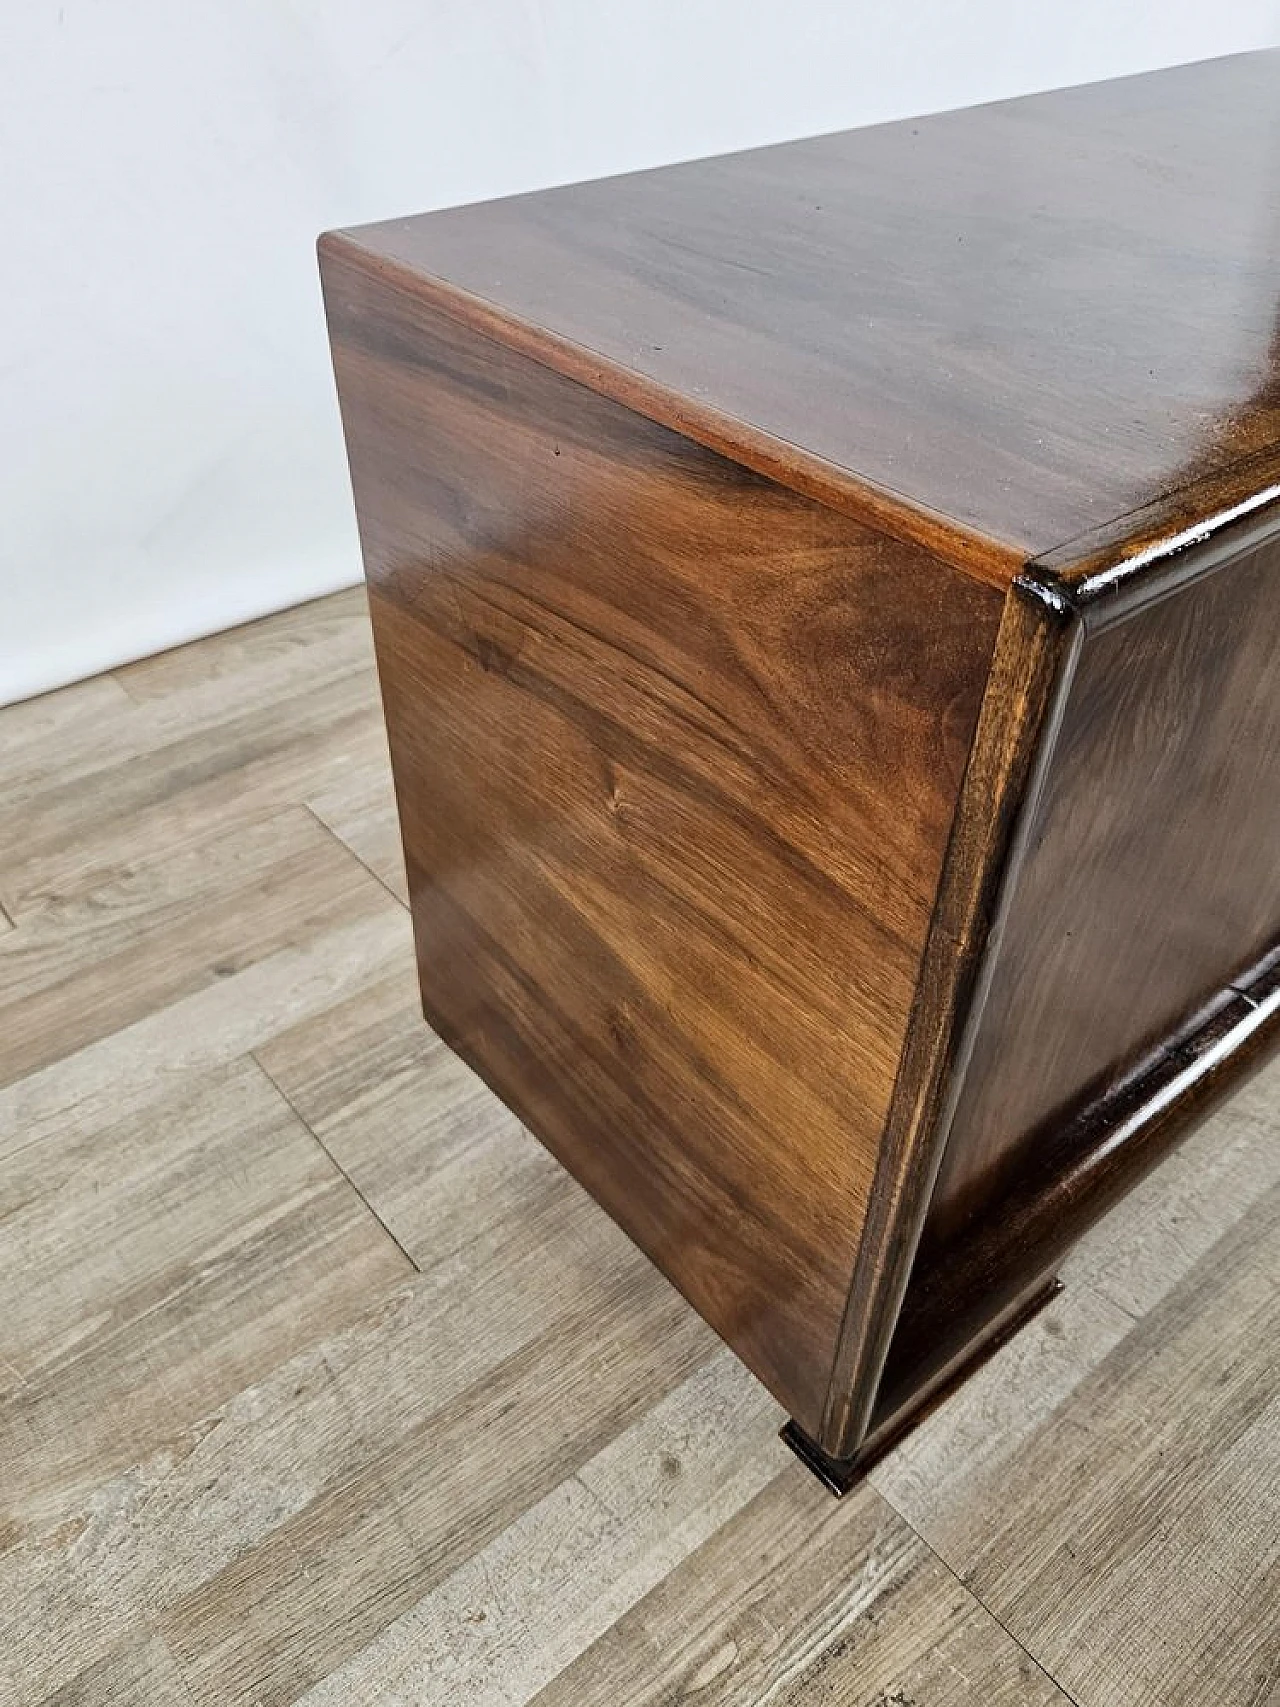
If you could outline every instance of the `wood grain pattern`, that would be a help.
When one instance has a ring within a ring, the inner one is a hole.
[[[1273,1067],[1244,1089],[1083,1240],[1066,1265],[1066,1293],[838,1507],[799,1471],[774,1438],[781,1412],[609,1220],[413,1018],[416,978],[406,915],[376,883],[369,910],[341,925],[307,907],[310,869],[290,860],[245,879],[307,925],[296,941],[0,1089],[0,1286],[7,1301],[0,1379],[0,1702],[9,1707],[415,1704],[425,1707],[660,1701],[695,1686],[712,1702],[771,1697],[867,1707],[984,1702],[1180,1707],[1267,1701],[1280,1667],[1280,1618],[1267,1502],[1278,1456],[1267,1310],[1274,1288],[1280,1077]],[[162,889],[201,874],[169,856],[210,812],[226,834],[258,823],[266,775],[276,779],[275,814],[299,808],[354,760],[351,722],[322,711],[308,741],[292,733],[286,762],[241,741],[278,703],[257,670],[219,670],[220,720],[203,653],[148,705],[97,688],[0,713],[0,752],[13,723],[35,799],[56,785],[65,747],[102,719],[120,754],[147,752],[170,803],[138,782],[122,805],[101,779],[68,833],[99,861],[129,855],[145,889],[151,836]],[[320,620],[312,656],[302,615],[281,626],[293,693],[318,704],[343,671]],[[134,721],[165,706],[208,763],[179,787],[175,755]],[[38,915],[66,925],[66,966],[96,951],[75,906]],[[182,914],[130,916],[182,944]],[[524,1157],[544,1186],[523,1201],[513,1179]],[[374,724],[377,688],[366,668],[361,718]],[[364,1205],[324,1152],[330,1146],[370,1201]],[[424,1267],[412,1273],[375,1214]],[[73,980],[59,1031],[77,1031]],[[292,1113],[254,1058],[288,1090]]]
[[[1104,1696],[1130,1707],[1183,1699],[1246,1707],[1273,1699],[1280,1677],[1279,1570],[1274,1543],[1274,1516],[1280,1496],[1280,1409],[1276,1402],[1275,1274],[1280,1271],[1280,1194],[1273,1187],[1152,1314],[1097,1365],[1017,1456],[967,1483],[963,1499],[907,1509],[1008,1629],[1035,1651],[1077,1701]],[[1188,1414],[1180,1397],[1190,1387],[1203,1398]],[[1101,1478],[1088,1470],[1101,1459],[1109,1468]],[[1241,1572],[1244,1553],[1255,1563]]]
[[[120,871],[112,880],[74,897],[50,897],[22,912],[23,928],[0,941],[0,1086],[20,1077],[289,945],[323,919],[346,922],[384,904],[371,877],[350,859],[309,813],[296,807],[207,837],[193,838],[178,851]],[[282,893],[294,897],[299,911],[282,900]]]
[[[1258,1006],[1238,997],[1191,1040],[1191,1047],[1170,1052],[1116,1093],[1047,1133],[1014,1182],[958,1235],[939,1242],[927,1236],[919,1247],[876,1401],[877,1434],[890,1433],[919,1408],[922,1397],[939,1388],[972,1357],[973,1350],[1044,1289],[1047,1277],[1087,1229],[1150,1171],[1189,1130],[1274,1054],[1280,1037],[1280,991]]]
[[[273,1513],[268,1504],[246,1514],[255,1529],[241,1557],[228,1548],[164,1592],[160,1628],[200,1707],[231,1702],[283,1707],[363,1651],[528,1509],[574,1475],[608,1442],[715,1352],[714,1339],[664,1282],[563,1174],[558,1199],[479,1238],[446,1269],[426,1275],[375,1330],[319,1346],[306,1366],[282,1369],[268,1406],[296,1448],[298,1498],[290,1510]],[[301,1381],[307,1403],[291,1425],[284,1420]],[[530,1424],[515,1437],[503,1422],[518,1410]],[[597,1353],[602,1325],[613,1352],[606,1360]]]
[[[397,809],[384,762],[349,768],[307,800],[308,809],[371,871],[398,900],[408,906],[408,888]]]
[[[373,656],[367,618],[367,598],[363,586],[356,587],[128,664],[104,679],[118,685],[133,701],[145,704],[169,700],[189,707],[198,702],[192,689],[220,683],[224,707],[232,705],[236,698],[262,693],[277,698],[281,688],[302,678],[310,684],[355,668],[367,668]]]
[[[1052,735],[1079,651],[1080,627],[1055,601],[1046,602],[1033,586],[1017,584],[1005,606],[983,704],[961,790],[881,1148],[874,1190],[853,1270],[820,1433],[814,1437],[832,1458],[850,1458],[867,1435],[954,1111],[987,993],[993,939],[999,935],[1011,892],[1010,875],[1018,863],[1037,803]]]
[[[226,979],[219,980],[0,1089],[0,1160],[75,1128],[102,1124],[148,1104],[164,1088],[169,1072],[200,1072],[230,1063],[311,1014],[384,977],[408,950],[411,941],[407,917],[391,898],[379,894],[377,905],[361,917],[325,928],[317,925],[306,941],[283,948]]]
[[[584,1461],[576,1472],[527,1505],[498,1534],[478,1538],[469,1558],[434,1584],[425,1577],[417,1604],[303,1696],[309,1707],[336,1707],[352,1699],[383,1705],[426,1697],[492,1707],[525,1700],[757,1492],[778,1466],[771,1431],[779,1412],[756,1383],[722,1351]],[[508,1603],[518,1615],[510,1619],[490,1614]]]
[[[135,1644],[109,1654],[102,1662],[88,1669],[46,1699],[48,1707],[101,1707],[101,1703],[110,1703],[112,1707],[190,1707],[190,1697],[176,1664],[159,1637],[147,1636]]]
[[[1280,1179],[1280,1150],[1271,1137],[1270,1110],[1280,1079],[1280,1068],[1274,1062],[1230,1099],[1147,1179],[1126,1196],[1079,1244],[1062,1266],[1068,1284],[1080,1273],[1100,1293],[1136,1320],[1150,1314]]]
[[[709,1707],[734,1707],[743,1702],[803,1701],[821,1707],[850,1703],[925,1703],[938,1707],[982,1702],[1066,1707],[1068,1699],[977,1603],[957,1594],[948,1570],[868,1486],[836,1507],[797,1466],[777,1478],[683,1565],[532,1700],[539,1707],[587,1707],[606,1700],[630,1707],[653,1707],[690,1697]]]
[[[1280,1065],[1274,1063],[1241,1090],[1084,1236],[1060,1266],[1065,1289],[1048,1309],[923,1422],[870,1475],[871,1482],[949,1558],[958,1558],[951,1523],[970,1526],[1003,1472],[1071,1401],[1078,1387],[1124,1342],[1135,1327],[1183,1290],[1195,1296],[1200,1263],[1211,1273],[1232,1230],[1280,1183],[1280,1147],[1274,1141],[1272,1113],[1280,1086]],[[1123,1464],[1097,1461],[1097,1477],[1124,1474]],[[1124,1382],[1124,1364],[1120,1358],[1111,1367],[1112,1379]]]
[[[420,1270],[426,1270],[510,1217],[535,1216],[548,1199],[561,1194],[561,1169],[463,1062],[423,1025],[417,982],[408,958],[399,976],[340,1001],[257,1049],[257,1059]]]
[[[1003,583],[1028,559],[1150,504],[1156,530],[1179,515],[1178,492],[1193,485],[1200,514],[1215,507],[1213,488],[1243,457],[1262,456],[1250,479],[1256,492],[1280,477],[1275,428],[1275,339],[1280,200],[1273,118],[1280,92],[1280,56],[1251,54],[385,223],[353,234],[378,265],[577,378],[698,439]]]
[[[46,761],[50,741],[77,737],[86,727],[96,726],[102,718],[114,720],[127,699],[124,688],[110,675],[93,677],[60,690],[4,707],[4,718],[0,722],[0,761],[7,777],[12,775],[19,764],[22,751],[35,756],[37,766]]]
[[[872,533],[457,325],[338,246],[327,252],[326,287],[399,797],[425,1004],[433,1025],[586,1184],[794,1413],[816,1429],[957,792],[1000,615],[997,594],[962,577],[939,599],[937,569],[917,550]]]
[[[275,670],[229,684],[215,680],[176,697],[135,705],[121,691],[114,700],[119,715],[80,718],[59,736],[60,766],[50,767],[47,746],[20,744],[0,762],[4,787],[0,821],[0,898],[13,916],[85,895],[124,876],[163,849],[178,850],[253,817],[278,814],[282,799],[299,803],[299,782],[317,794],[350,770],[385,765],[385,741],[376,702],[369,701],[370,645],[365,632],[360,651],[341,671],[322,671],[302,684]]]
[[[1280,580],[1280,544],[1273,538],[1256,544],[1194,583],[1089,636],[1077,664],[1049,772],[930,1210],[931,1236],[941,1245],[1011,1183],[1045,1141],[1043,1133],[1144,1063],[1280,935],[1280,659],[1273,611]]]
[[[93,1488],[153,1454],[165,1455],[190,1425],[323,1333],[332,1334],[366,1312],[369,1292],[380,1293],[412,1273],[412,1266],[251,1060],[183,1077],[174,1088],[161,1087],[121,1119],[66,1121],[60,1132],[7,1155],[0,1190],[0,1286],[6,1299],[0,1346],[0,1459],[7,1468],[0,1500],[0,1528],[11,1545],[76,1520]]]
[[[365,557],[427,1018],[681,1287],[829,1456],[848,1461],[943,1380],[1044,1290],[1067,1229],[1077,1236],[1274,1033],[1200,1077],[1156,1070],[1233,1020],[1233,984],[1278,935],[1274,517],[1280,496],[1273,108],[1280,54],[1261,53],[382,224],[320,239],[321,270]],[[1111,1095],[1137,1083],[1181,1105],[1140,1119]]]

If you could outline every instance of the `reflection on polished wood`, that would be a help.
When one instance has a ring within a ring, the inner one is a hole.
[[[433,1025],[609,1210],[779,1398],[820,1452],[850,1470],[1009,1325],[1076,1237],[1276,1041],[1276,1003],[1255,993],[1280,930],[1280,436],[1276,280],[1280,277],[1279,56],[1256,54],[334,234],[320,243],[326,299],[368,579],[426,1011]]]
[[[1204,489],[1250,457],[1273,458],[1279,393],[1273,347],[1280,238],[1280,143],[1275,56],[1257,53],[366,227],[339,240],[389,281],[486,333],[692,437],[927,543],[1001,585],[1024,561],[1155,505],[1143,527],[1163,525],[1189,483]]]

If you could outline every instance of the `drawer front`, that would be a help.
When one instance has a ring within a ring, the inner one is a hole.
[[[1009,911],[931,1209],[928,1235],[942,1244],[1004,1193],[1045,1129],[1126,1079],[1256,963],[1280,934],[1280,537],[1255,544],[1198,578],[1086,634]]]

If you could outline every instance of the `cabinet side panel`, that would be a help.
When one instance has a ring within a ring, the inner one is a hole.
[[[1280,930],[1280,540],[1251,546],[1220,566],[1104,627],[1087,622],[1085,640],[935,1191],[926,1238],[941,1249],[1004,1195],[1054,1130],[1143,1071],[1261,955]]]
[[[324,251],[326,297],[368,579],[409,876],[424,1006],[432,1023],[606,1207],[795,1415],[817,1428],[953,811],[999,620],[999,595],[604,398],[473,331],[362,265],[337,242]]]

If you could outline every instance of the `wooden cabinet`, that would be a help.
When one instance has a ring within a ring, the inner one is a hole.
[[[839,1484],[1042,1297],[1064,1248],[1276,1039],[1280,921],[1280,200],[1271,141],[1280,59],[1257,54],[372,226],[320,240],[325,295],[367,573],[427,1018],[604,1205],[792,1412],[794,1443]]]

